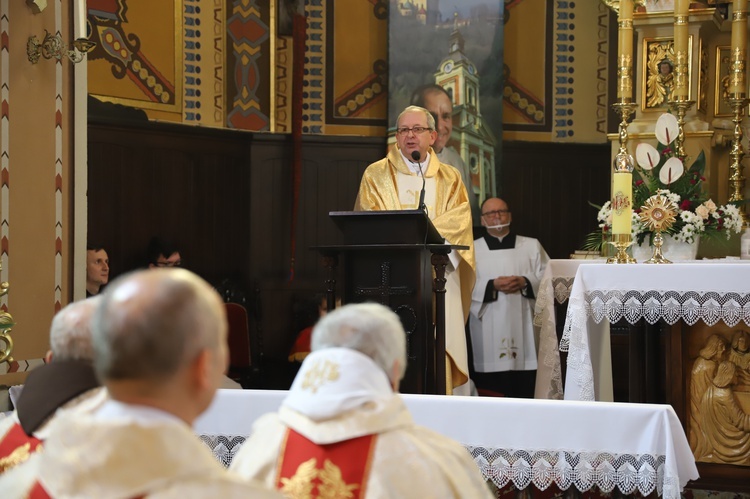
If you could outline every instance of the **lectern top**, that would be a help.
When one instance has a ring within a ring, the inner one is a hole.
[[[340,211],[330,212],[329,216],[344,235],[347,244],[369,245],[384,244],[443,244],[445,241],[423,210],[395,210],[393,211],[361,211],[357,212],[349,211],[342,212]]]

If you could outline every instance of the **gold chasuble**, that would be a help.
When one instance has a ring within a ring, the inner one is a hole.
[[[355,499],[364,497],[377,435],[368,435],[325,445],[318,445],[289,428],[279,456],[277,487],[286,497],[295,499],[324,498],[350,498]]]
[[[468,381],[468,362],[464,326],[468,318],[472,292],[475,281],[475,265],[471,213],[466,189],[459,172],[454,167],[440,162],[434,150],[430,148],[428,165],[424,175],[427,180],[426,189],[435,191],[427,193],[429,218],[440,234],[451,244],[468,246],[469,250],[458,250],[460,262],[456,270],[460,281],[455,287],[460,293],[452,293],[450,281],[446,287],[446,349],[450,369],[446,372],[451,378],[447,386],[449,394],[451,388],[462,385]],[[398,178],[417,177],[405,163],[399,149],[394,147],[385,158],[368,166],[363,175],[354,209],[358,211],[401,210],[417,208],[418,194],[413,205],[403,205],[401,199],[407,198],[402,191],[415,188],[413,185],[399,185]],[[463,314],[463,321],[451,319],[451,308],[459,310],[458,314]],[[460,306],[455,302],[460,300]]]

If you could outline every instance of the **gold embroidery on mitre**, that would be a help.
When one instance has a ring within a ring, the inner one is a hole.
[[[302,389],[310,389],[314,394],[325,383],[338,380],[340,376],[339,367],[341,367],[337,363],[327,360],[322,361],[318,360],[313,365],[306,373],[302,385]]]
[[[314,485],[313,480],[317,477],[318,473],[316,466],[317,462],[316,458],[313,458],[300,464],[295,473],[291,478],[281,478],[281,482],[282,486],[280,490],[285,496],[295,499],[305,499],[313,497],[312,493]]]
[[[24,462],[29,459],[31,455],[29,442],[28,442],[18,447],[6,457],[0,458],[0,472],[6,471]]]
[[[353,491],[359,486],[356,484],[347,484],[343,479],[340,468],[326,458],[323,469],[319,471],[319,476],[322,483],[318,486],[319,496],[322,499],[351,498],[354,496]]]

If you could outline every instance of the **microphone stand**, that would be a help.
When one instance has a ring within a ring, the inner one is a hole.
[[[427,208],[424,201],[425,200],[426,188],[426,179],[425,179],[421,164],[420,165],[420,173],[422,177],[423,181],[423,183],[420,194],[419,205],[419,209],[423,210],[426,214]]]
[[[412,158],[412,162],[418,166],[423,182],[420,194],[419,203],[419,208],[427,214],[427,208],[424,201],[426,192],[426,181],[421,163],[419,161],[421,155],[420,155],[418,151],[414,151],[411,156]]]

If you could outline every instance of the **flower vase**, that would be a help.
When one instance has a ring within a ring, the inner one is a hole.
[[[694,243],[688,243],[677,241],[670,235],[663,235],[664,242],[662,246],[662,253],[664,257],[672,261],[696,260],[699,244],[699,238],[695,238]],[[648,242],[649,238],[647,236],[643,243],[639,245],[633,244],[633,256],[639,263],[643,263],[652,257],[653,253],[653,247]]]

